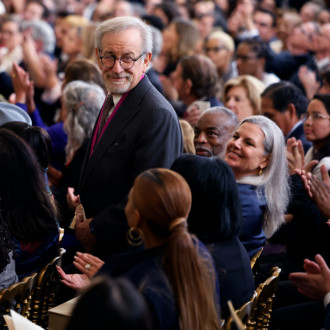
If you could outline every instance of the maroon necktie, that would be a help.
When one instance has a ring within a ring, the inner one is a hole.
[[[98,131],[98,135],[99,137],[101,133],[105,124],[107,121],[111,109],[114,105],[114,103],[112,95],[109,94],[105,102],[101,116],[100,124],[99,127]]]

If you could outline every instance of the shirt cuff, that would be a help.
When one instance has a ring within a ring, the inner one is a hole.
[[[325,309],[330,302],[330,292],[329,292],[325,295],[324,300],[324,307]]]

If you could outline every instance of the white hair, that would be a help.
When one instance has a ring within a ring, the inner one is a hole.
[[[141,44],[142,48],[141,51],[145,53],[152,53],[152,33],[150,28],[145,22],[140,19],[135,17],[125,16],[118,17],[112,18],[101,23],[98,27],[95,32],[95,46],[101,53],[102,49],[102,40],[103,36],[107,33],[114,34],[130,29],[135,29],[139,31],[141,38]]]
[[[258,186],[257,190],[260,194],[264,192],[267,205],[267,210],[264,217],[263,228],[267,237],[271,237],[284,221],[284,216],[289,200],[290,191],[289,184],[289,174],[287,165],[285,141],[282,131],[279,128],[273,121],[263,116],[251,116],[242,120],[238,127],[242,126],[245,122],[258,125],[265,135],[264,147],[265,155],[270,155],[269,164],[266,168],[264,168],[260,176],[247,176],[236,181],[239,183],[249,184]]]

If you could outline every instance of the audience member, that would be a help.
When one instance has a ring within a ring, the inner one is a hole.
[[[182,117],[186,120],[193,126],[195,126],[200,115],[203,111],[210,107],[222,105],[217,98],[218,86],[218,76],[213,62],[207,57],[203,55],[193,55],[191,56],[183,57],[179,62],[175,71],[172,75],[173,82],[178,95],[178,99],[183,102],[184,106],[183,114],[181,109],[177,110],[178,114],[182,113]]]
[[[182,175],[189,184],[192,194],[192,207],[188,217],[188,227],[190,232],[194,234],[205,244],[212,256],[217,270],[220,289],[221,314],[224,320],[229,316],[227,301],[231,300],[235,308],[238,308],[251,298],[254,290],[254,280],[252,274],[249,257],[244,247],[238,238],[243,222],[240,208],[239,197],[233,174],[228,165],[219,159],[206,159],[208,158],[189,155],[185,155],[178,158],[172,165],[172,169]]]
[[[68,137],[68,140],[65,148],[66,154],[66,160],[64,169],[59,176],[55,186],[51,187],[61,215],[61,226],[65,227],[69,225],[74,215],[67,203],[66,198],[68,187],[78,190],[79,181],[81,168],[83,163],[93,130],[94,123],[96,120],[105,97],[105,93],[101,87],[95,84],[85,82],[78,80],[74,80],[67,84],[64,89],[62,99],[62,118],[64,122],[63,128]]]
[[[169,77],[169,76],[176,68],[177,64],[181,58],[185,56],[189,56],[194,54],[194,50],[199,37],[197,28],[193,22],[189,20],[180,18],[176,18],[170,23],[168,27],[163,30],[163,43],[162,56],[164,60],[164,64],[158,69],[165,77]],[[166,90],[165,93],[166,96]]]
[[[330,325],[330,303],[329,299],[330,295],[330,270],[322,256],[318,254],[315,257],[315,262],[308,259],[304,260],[304,265],[305,273],[291,273],[290,278],[293,284],[298,287],[298,291],[303,294],[312,299],[318,301],[323,301],[326,315],[325,324],[325,330],[329,329]]]
[[[239,120],[241,120],[249,116],[253,115],[257,115],[261,113],[261,98],[260,96],[263,91],[265,87],[261,81],[254,77],[249,75],[239,76],[235,78],[228,80],[224,87],[223,96],[223,101],[225,106],[236,114]]]
[[[175,2],[171,2],[165,1],[155,5],[153,9],[152,14],[158,17],[162,20],[164,27],[166,27],[176,18],[177,18],[181,17],[181,14],[178,8],[178,6]]]
[[[276,29],[277,23],[276,16],[273,12],[266,9],[261,8],[257,8],[254,12],[253,17],[253,22],[259,33],[259,38],[264,42],[271,46],[272,41],[274,41],[277,39],[276,34]]]
[[[215,31],[208,35],[204,43],[204,51],[207,56],[212,60],[216,67],[218,73],[219,79],[219,85],[222,90],[226,82],[230,79],[237,76],[237,72],[236,63],[234,59],[235,48],[234,41],[230,35],[224,32],[220,31]]]
[[[28,21],[36,20],[47,19],[49,15],[49,13],[48,8],[44,5],[43,1],[37,0],[27,0],[26,3],[25,8],[23,14],[24,20],[30,20]]]
[[[113,279],[99,276],[93,280],[91,284],[80,296],[72,312],[72,314],[66,327],[66,330],[89,330],[93,328],[100,330],[108,330],[110,326],[114,330],[151,330],[151,319],[148,306],[142,295],[136,289],[131,282],[123,278]]]
[[[312,142],[313,146],[308,151],[304,157],[304,155],[301,149],[301,142],[293,140],[288,151],[289,152],[290,168],[291,173],[293,173],[295,169],[307,169],[307,171],[312,170],[312,173],[321,179],[320,167],[324,164],[327,170],[330,171],[330,123],[329,119],[330,111],[330,95],[326,94],[316,94],[313,99],[309,104],[305,115],[304,128],[304,132],[307,140]]]
[[[287,41],[288,37],[292,34],[294,28],[300,25],[302,22],[300,15],[297,12],[288,10],[283,12],[282,17],[278,18],[277,31],[276,33],[277,37],[281,42],[281,46],[280,51],[287,50]]]
[[[158,72],[154,69],[155,63],[157,67],[157,64],[158,58],[161,52],[163,41],[163,39],[161,31],[156,28],[152,26],[150,26],[152,34],[152,43],[153,43],[152,47],[153,55],[147,71],[146,74],[150,81],[162,95],[163,93],[163,89],[159,76],[159,72]]]
[[[14,252],[14,256],[16,264],[16,272],[20,279],[38,270],[53,257],[58,254],[59,235],[56,220],[56,212],[49,195],[46,190],[43,173],[31,148],[20,138],[15,134],[4,128],[0,128],[0,151],[1,155],[0,170],[0,187],[1,209],[3,218],[8,227],[10,233],[15,245]]]
[[[228,18],[227,22],[228,24],[228,29],[233,38],[238,42],[248,38],[252,38],[258,36],[259,34],[258,30],[255,26],[253,22],[253,14],[255,9],[256,3],[254,0],[238,0],[234,9]]]
[[[194,143],[197,155],[207,157],[218,157],[223,159],[228,141],[231,139],[233,133],[239,122],[237,116],[231,111],[223,107],[213,107],[203,112],[199,119],[195,128],[195,132]]]
[[[48,182],[48,178],[47,173],[50,160],[51,148],[51,141],[50,137],[47,132],[43,129],[37,126],[31,126],[26,123],[18,121],[12,121],[2,125],[1,128],[5,128],[13,132],[24,140],[31,148],[34,152],[36,156],[38,162],[44,174],[45,182],[45,186],[47,191],[50,196],[52,195]]]
[[[318,13],[321,11],[322,7],[321,5],[316,3],[313,1],[308,1],[300,8],[300,12],[299,13],[303,22],[315,22],[317,19]]]
[[[124,211],[127,195],[135,177],[145,169],[158,166],[169,167],[172,163],[182,152],[182,137],[178,120],[173,108],[153,86],[145,75],[152,55],[151,31],[147,25],[138,18],[128,17],[117,17],[104,22],[96,29],[96,50],[99,64],[109,93],[93,132],[83,167],[79,187],[80,200],[85,210],[87,220],[77,219],[76,232],[77,237],[88,251],[93,251],[100,255],[107,256],[129,248],[125,239],[127,228]],[[79,206],[79,197],[69,193],[72,205]],[[112,109],[110,117],[106,115]]]
[[[21,63],[23,59],[22,46],[23,39],[22,28],[22,20],[19,16],[15,15],[5,15],[1,20],[0,30],[1,36],[1,43],[2,47],[1,62],[2,71],[4,71],[8,74],[10,74],[12,70],[13,63]]]
[[[240,238],[251,257],[264,246],[266,238],[272,236],[284,221],[284,214],[289,201],[289,195],[288,172],[286,159],[284,138],[282,133],[276,124],[267,118],[262,116],[252,116],[242,120],[229,143],[226,150],[225,161],[229,164],[233,171],[237,181],[245,226]]]
[[[67,65],[74,60],[79,58],[81,56],[82,48],[82,31],[84,27],[88,25],[88,21],[85,17],[77,15],[70,15],[64,18],[67,30],[67,31],[64,35],[62,41],[62,53],[67,56],[67,61],[59,68],[59,72],[64,72]]]
[[[255,77],[262,81],[266,88],[268,85],[281,81],[275,74],[265,72],[265,66],[267,54],[267,47],[263,41],[256,39],[247,39],[241,42],[238,46],[236,52],[236,61],[238,73],[240,76],[245,75],[250,75]]]
[[[115,277],[122,276],[130,280],[142,293],[150,305],[154,329],[199,329],[203,327],[211,329],[220,329],[219,314],[217,307],[218,296],[216,287],[217,283],[211,257],[202,243],[187,231],[187,219],[191,205],[191,193],[187,182],[176,172],[165,169],[152,169],[144,172],[137,177],[130,191],[125,211],[129,226],[128,239],[132,244],[138,244],[144,242],[145,250],[121,254],[111,257],[105,264],[98,258],[88,254],[77,254],[74,264],[83,274],[68,275],[58,268],[63,283],[74,288],[79,287],[97,272]]]
[[[317,15],[317,20],[315,21],[321,25],[322,25],[330,23],[330,15],[329,8],[325,8],[320,11],[319,11]]]
[[[301,140],[305,154],[311,145],[311,142],[307,141],[304,132],[303,126],[304,124],[302,118],[307,109],[308,103],[306,98],[301,90],[290,82],[283,81],[278,83],[273,84],[266,88],[261,95],[261,106],[262,114],[275,122],[282,131],[285,137],[286,141],[290,138],[294,137],[295,138]]]

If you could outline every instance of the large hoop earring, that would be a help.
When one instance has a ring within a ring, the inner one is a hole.
[[[143,232],[140,228],[134,227],[130,227],[127,233],[127,240],[130,245],[135,246],[140,246],[143,242]],[[136,233],[137,232],[139,233]]]

